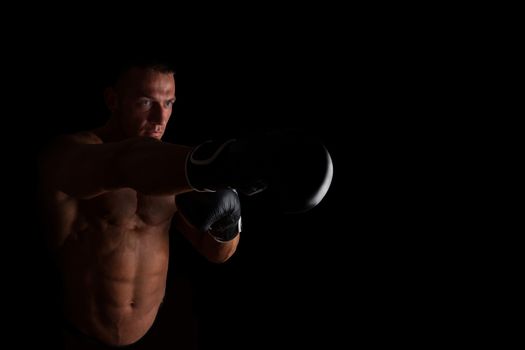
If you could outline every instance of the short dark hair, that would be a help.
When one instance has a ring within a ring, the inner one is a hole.
[[[107,86],[115,85],[118,81],[125,73],[134,68],[149,69],[163,73],[170,73],[175,74],[176,72],[174,58],[167,55],[139,55],[132,55],[122,58],[111,58],[110,69],[111,71],[108,75],[108,79],[106,82]]]

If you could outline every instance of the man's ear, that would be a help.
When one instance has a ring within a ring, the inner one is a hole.
[[[117,95],[114,87],[106,87],[104,91],[104,97],[105,103],[108,109],[113,113],[117,108]]]

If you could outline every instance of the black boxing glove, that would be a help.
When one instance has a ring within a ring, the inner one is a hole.
[[[198,230],[202,232],[207,232],[219,242],[226,242],[234,239],[241,230],[241,210],[239,197],[236,192],[230,189],[224,189],[214,192],[187,192],[176,196],[176,206],[183,217]]]
[[[330,186],[333,174],[333,167],[331,157],[324,145],[307,133],[297,130],[279,130],[260,134],[240,139],[232,139],[225,141],[207,141],[194,148],[190,154],[186,163],[186,175],[189,184],[197,191],[215,191],[222,188],[234,188],[246,195],[252,195],[268,189],[284,212],[303,212],[316,206],[324,197]]]

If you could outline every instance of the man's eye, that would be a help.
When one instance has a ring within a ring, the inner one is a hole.
[[[172,107],[174,103],[174,101],[167,101],[166,104],[167,107]]]
[[[147,107],[151,105],[151,101],[149,100],[142,100],[141,99],[140,104],[143,106]]]

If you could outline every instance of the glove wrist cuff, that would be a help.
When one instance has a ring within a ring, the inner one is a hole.
[[[225,243],[230,241],[237,237],[237,235],[241,232],[242,228],[242,222],[240,217],[236,225],[227,230],[221,231],[212,229],[208,230],[208,234],[216,241],[220,243]]]
[[[229,139],[227,140],[207,141],[200,144],[188,153],[186,160],[185,174],[187,182],[193,190],[200,192],[214,192],[219,188],[227,188],[221,176],[225,172],[221,165],[224,161],[224,149],[228,147],[231,143],[235,142],[235,139]]]

